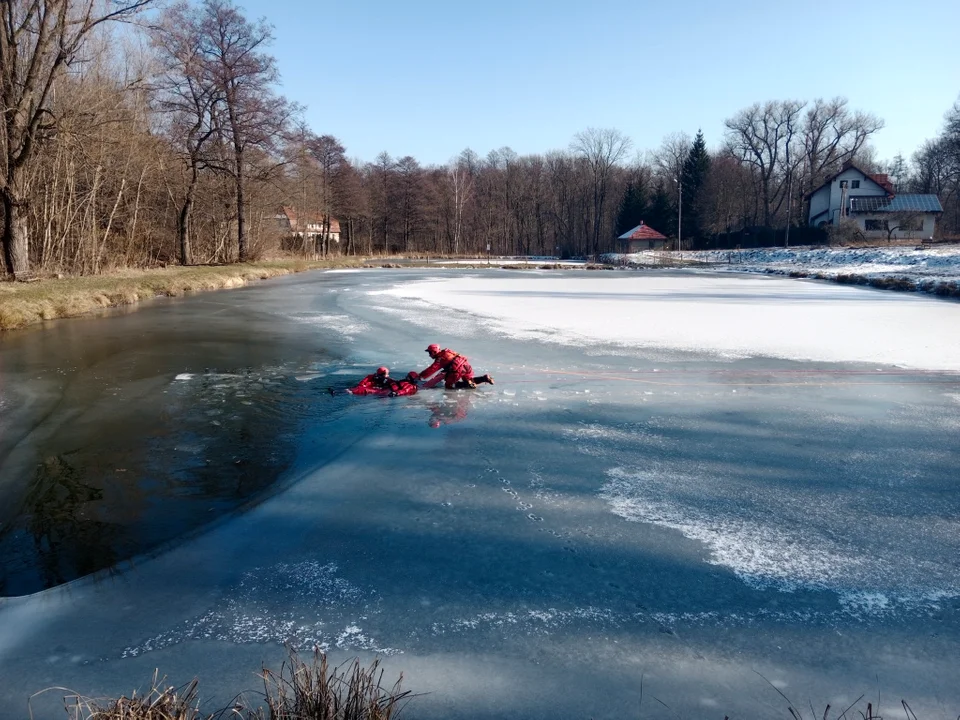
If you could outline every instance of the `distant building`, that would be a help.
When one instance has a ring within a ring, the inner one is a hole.
[[[325,218],[321,213],[298,212],[296,208],[285,206],[274,217],[280,232],[290,237],[296,237],[313,242],[323,235]],[[341,231],[339,221],[331,217],[327,227],[328,238],[331,242],[339,243]]]
[[[625,233],[618,238],[620,245],[620,252],[627,254],[639,252],[643,250],[660,249],[664,249],[669,239],[659,232],[641,222],[639,225]]]
[[[810,206],[808,219],[810,226],[819,227],[839,224],[843,219],[855,222],[865,237],[889,239],[901,238],[912,239],[933,238],[937,217],[944,212],[938,197],[932,194],[897,193],[887,174],[869,174],[848,163],[837,173],[828,178],[823,184],[808,195]]]

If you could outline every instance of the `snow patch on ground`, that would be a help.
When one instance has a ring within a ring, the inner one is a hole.
[[[853,248],[837,247],[762,248],[745,250],[685,251],[682,259],[714,264],[716,269],[744,272],[789,274],[799,272],[811,275],[818,273],[831,279],[843,274],[859,274],[870,278],[903,277],[917,281],[928,280],[948,282],[960,281],[960,246],[951,245],[941,247],[905,246]],[[637,265],[659,265],[665,255],[661,252],[647,251],[612,257]]]

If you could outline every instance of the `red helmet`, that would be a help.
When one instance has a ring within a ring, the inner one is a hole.
[[[440,353],[440,346],[436,344],[431,344],[426,348],[426,352],[430,353],[431,355]]]
[[[382,366],[378,368],[377,367],[376,374],[381,376],[385,376],[389,374],[389,370],[386,366]]]
[[[413,382],[417,382],[420,380],[420,376],[418,372],[414,371],[410,371],[407,376],[408,379]]]

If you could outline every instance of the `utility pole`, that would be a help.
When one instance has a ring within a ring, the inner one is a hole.
[[[679,259],[682,260],[682,175],[680,178],[676,178],[675,181],[678,186],[678,231],[677,248],[679,255]]]
[[[789,241],[791,217],[792,201],[792,170],[788,176],[788,196],[787,217],[787,221],[785,237],[785,248],[789,248]]]

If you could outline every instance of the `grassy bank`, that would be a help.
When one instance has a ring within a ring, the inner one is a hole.
[[[146,270],[120,270],[102,275],[42,280],[30,283],[0,282],[0,331],[21,328],[41,321],[79,316],[109,307],[134,304],[142,300],[160,296],[177,297],[194,292],[239,287],[249,282],[313,269],[361,265],[363,258],[344,258],[330,261],[310,261],[298,259],[285,259],[219,266],[172,267]]]

